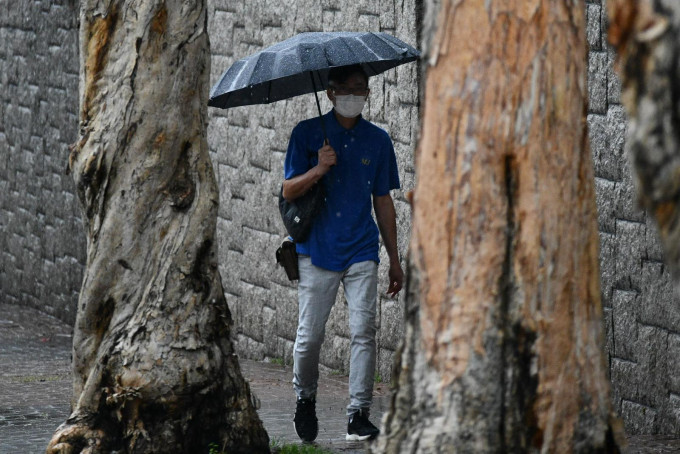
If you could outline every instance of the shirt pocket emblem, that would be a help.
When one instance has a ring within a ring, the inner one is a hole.
[[[367,158],[362,158],[361,161],[362,164],[366,166],[370,165],[371,160]]]

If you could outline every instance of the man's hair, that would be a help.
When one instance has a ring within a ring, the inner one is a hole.
[[[365,80],[367,84],[369,78],[366,72],[362,66],[358,64],[353,65],[336,67],[331,68],[328,74],[328,78],[329,84],[342,84],[348,80],[352,75],[356,74],[360,74]]]

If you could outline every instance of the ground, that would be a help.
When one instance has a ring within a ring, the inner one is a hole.
[[[71,327],[54,318],[32,309],[0,303],[0,454],[23,454],[42,453],[56,427],[64,421],[68,415],[71,390],[70,367],[71,341]],[[292,374],[290,366],[251,361],[241,361],[242,371],[261,403],[259,414],[271,439],[281,443],[299,443],[293,429],[292,414],[295,408],[291,380]],[[347,377],[326,371],[321,377],[317,410],[320,422],[318,445],[334,452],[348,454],[359,454],[366,451],[363,443],[347,443],[344,438],[346,428],[345,407],[347,403]],[[680,440],[662,436],[629,437],[630,445],[624,454],[680,453]],[[388,401],[387,385],[377,382],[372,417],[377,425],[387,407]]]

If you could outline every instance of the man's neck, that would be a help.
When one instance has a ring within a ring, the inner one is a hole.
[[[336,118],[338,122],[343,128],[348,129],[352,129],[357,123],[359,119],[359,116],[351,118],[344,117],[337,112],[335,109],[334,112]]]

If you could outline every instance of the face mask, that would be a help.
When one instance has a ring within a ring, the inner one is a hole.
[[[337,112],[342,116],[348,118],[354,118],[361,114],[366,100],[365,96],[347,95],[336,95],[334,104]]]

